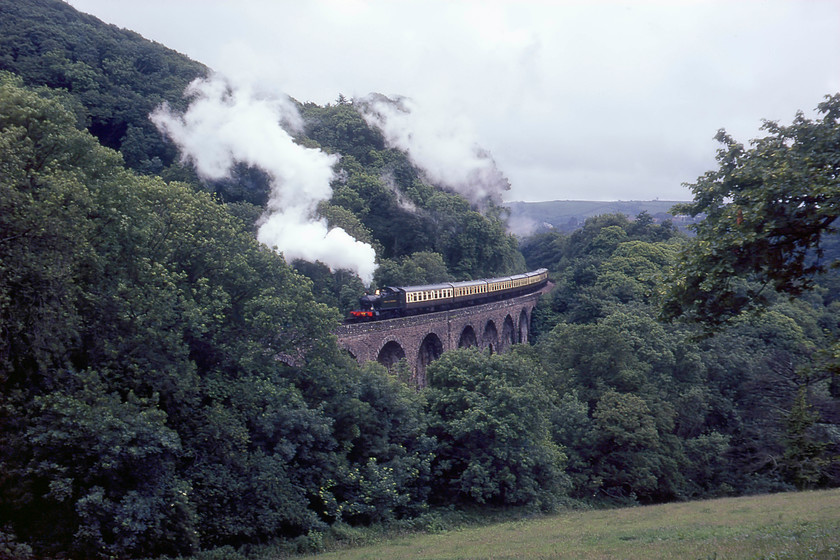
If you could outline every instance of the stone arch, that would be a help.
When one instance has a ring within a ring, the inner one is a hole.
[[[498,332],[495,323],[491,320],[487,320],[482,337],[482,348],[488,349],[491,354],[498,351],[499,341]]]
[[[443,343],[436,333],[428,333],[420,344],[415,369],[415,381],[418,387],[422,387],[426,386],[426,367],[432,362],[440,357],[443,352]]]
[[[390,370],[401,360],[406,358],[404,349],[398,342],[391,340],[384,345],[380,350],[377,357],[377,362],[378,362]]]
[[[471,325],[466,325],[462,331],[460,335],[457,347],[462,348],[474,347],[478,346],[478,342],[477,337],[475,331]]]
[[[503,321],[502,332],[499,344],[499,350],[502,352],[517,342],[517,335],[512,317],[508,314]]]
[[[530,320],[526,309],[522,309],[519,317],[518,342],[523,343],[528,343],[530,324]]]

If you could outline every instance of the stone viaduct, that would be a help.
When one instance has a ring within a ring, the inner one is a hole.
[[[492,352],[505,352],[512,344],[527,342],[532,312],[542,291],[505,300],[452,310],[378,321],[341,325],[336,332],[339,344],[349,351],[358,362],[377,361],[389,368],[405,358],[412,370],[413,382],[422,387],[426,385],[425,372],[427,365],[439,357],[446,350],[465,347],[475,347]]]

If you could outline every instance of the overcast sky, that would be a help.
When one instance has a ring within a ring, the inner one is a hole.
[[[411,97],[418,117],[489,151],[512,184],[506,200],[690,200],[690,191],[682,186],[715,166],[715,132],[722,127],[744,143],[758,135],[762,118],[789,123],[798,109],[810,116],[826,94],[840,92],[840,0],[615,1],[257,0],[69,0],[77,9],[166,45],[238,81],[248,81],[286,93],[298,100],[325,104],[374,92]]]

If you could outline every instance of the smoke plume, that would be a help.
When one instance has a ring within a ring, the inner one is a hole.
[[[431,182],[460,194],[475,205],[482,206],[488,199],[498,204],[502,202],[502,193],[510,188],[510,183],[498,168],[490,153],[478,146],[474,139],[475,135],[464,119],[450,119],[444,122],[433,114],[424,114],[420,107],[410,99],[405,97],[390,98],[380,94],[371,94],[364,98],[354,100],[367,123],[381,130],[389,147],[403,149],[415,165],[423,170]]]
[[[184,160],[192,162],[200,176],[210,179],[220,179],[228,176],[234,164],[240,162],[263,169],[272,179],[270,198],[265,212],[259,221],[258,240],[282,252],[287,261],[298,259],[323,262],[332,269],[348,269],[356,272],[368,286],[376,268],[374,250],[370,245],[357,241],[340,228],[329,229],[325,220],[315,218],[317,204],[332,195],[330,184],[334,174],[333,167],[339,158],[316,149],[307,148],[295,143],[288,130],[299,130],[302,122],[296,108],[287,97],[260,95],[248,87],[234,87],[224,79],[217,76],[210,79],[199,79],[190,84],[184,95],[193,100],[185,113],[177,115],[165,104],[154,111],[150,118],[161,131],[179,146]]]

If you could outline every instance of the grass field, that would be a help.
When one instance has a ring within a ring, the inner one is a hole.
[[[377,545],[318,555],[318,560],[405,559],[613,559],[840,559],[840,489],[826,491],[791,493],[711,500],[632,508],[570,512],[533,519],[426,535],[413,535],[386,541]]]

